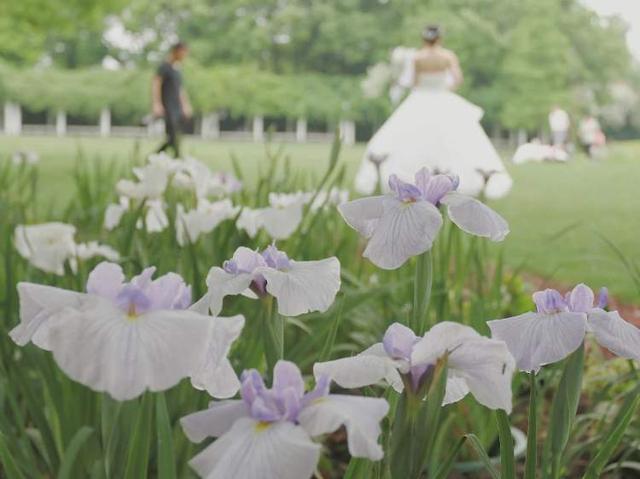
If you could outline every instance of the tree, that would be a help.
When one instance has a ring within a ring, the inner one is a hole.
[[[9,1],[0,1],[0,57],[14,64],[28,64],[38,60],[46,53],[53,53],[64,43],[59,40],[75,38],[76,52],[81,48],[81,38],[76,37],[79,31],[98,31],[98,40],[102,30],[104,19],[107,14],[120,11],[127,0],[31,0]],[[85,42],[96,37],[85,37]]]

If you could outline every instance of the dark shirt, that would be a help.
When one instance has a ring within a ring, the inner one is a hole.
[[[161,79],[161,100],[167,116],[176,117],[180,117],[182,114],[182,108],[180,98],[180,94],[182,82],[182,76],[179,70],[170,63],[166,61],[161,64],[157,70],[157,74]]]

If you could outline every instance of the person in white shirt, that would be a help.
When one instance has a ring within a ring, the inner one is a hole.
[[[566,144],[570,127],[570,118],[568,113],[558,106],[554,106],[548,117],[551,132],[553,145],[557,147],[564,148]]]

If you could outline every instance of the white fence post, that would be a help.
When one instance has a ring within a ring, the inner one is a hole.
[[[255,116],[253,119],[253,127],[252,129],[253,139],[256,143],[264,140],[264,120],[262,116]]]
[[[56,114],[55,130],[57,136],[65,136],[67,128],[67,121],[66,112],[62,110],[58,110]]]
[[[22,119],[21,108],[19,104],[11,102],[6,102],[4,106],[4,134],[9,135],[16,136],[21,134],[22,128]]]
[[[111,132],[111,113],[110,108],[106,107],[101,110],[99,120],[99,132],[101,137],[106,137],[110,136]]]
[[[355,126],[355,122],[348,120],[341,120],[339,124],[339,131],[341,140],[345,145],[350,146],[355,144],[356,134]]]
[[[303,143],[307,141],[307,122],[306,118],[298,118],[296,124],[296,142]]]
[[[220,121],[219,114],[215,112],[211,112],[203,115],[201,125],[201,134],[202,138],[218,139],[220,136]]]
[[[162,136],[165,131],[165,122],[163,118],[152,118],[147,125],[147,135],[150,137],[155,137]]]

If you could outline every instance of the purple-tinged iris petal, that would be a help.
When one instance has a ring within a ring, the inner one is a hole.
[[[278,250],[274,245],[270,245],[263,251],[262,255],[267,265],[272,268],[276,269],[280,271],[285,271],[291,268],[291,262],[287,255],[283,252]]]
[[[586,313],[593,309],[594,301],[594,293],[590,288],[583,284],[579,284],[570,292],[568,302],[570,311],[575,312]]]
[[[268,404],[263,397],[258,397],[252,402],[250,410],[251,416],[259,421],[272,422],[280,420],[282,415],[278,409],[272,404]]]
[[[267,282],[263,275],[258,275],[251,281],[250,288],[257,296],[262,297],[266,296],[267,294],[266,286]]]
[[[234,269],[233,274],[242,273],[252,273],[256,268],[266,266],[266,263],[261,254],[246,247],[240,247],[235,252],[232,259],[227,262],[228,267]]]
[[[432,176],[428,168],[422,167],[415,175],[415,182],[417,187],[423,194],[431,180]]]
[[[429,181],[422,191],[423,198],[436,206],[446,194],[455,190],[456,188],[454,181],[449,175],[436,175],[431,177]]]
[[[87,282],[86,289],[89,294],[97,295],[110,300],[115,301],[124,283],[125,278],[120,265],[114,263],[102,262],[93,269],[89,275]]]
[[[410,373],[412,388],[415,392],[420,388],[420,382],[425,373],[433,367],[433,365],[420,365],[416,366],[412,366],[410,369]]]
[[[305,394],[302,401],[303,407],[305,407],[314,401],[328,395],[330,390],[331,380],[329,376],[325,374],[320,374],[316,379],[316,384],[315,388],[311,391]]]
[[[140,274],[132,278],[131,284],[135,285],[142,289],[146,289],[150,284],[153,276],[156,270],[157,269],[153,266],[144,269]]]
[[[260,421],[272,422],[279,421],[287,421],[296,423],[302,410],[314,400],[329,395],[329,382],[328,378],[318,380],[316,388],[306,395],[304,391],[304,381],[299,369],[295,364],[281,360],[275,365],[273,386],[270,390],[266,388],[260,375],[256,370],[245,371],[242,375],[241,396],[248,410],[253,418]]]
[[[418,338],[411,329],[399,323],[393,323],[387,330],[383,338],[383,345],[386,353],[393,359],[403,359],[409,361],[410,359],[413,347]]]
[[[231,259],[232,260],[225,260],[223,263],[223,270],[228,273],[231,274],[238,274],[239,272],[238,264],[235,260]]]
[[[146,289],[146,293],[151,303],[153,309],[187,309],[191,304],[191,290],[190,286],[186,285],[182,277],[175,273],[169,273],[151,282]]]
[[[190,285],[183,284],[178,295],[175,298],[172,309],[177,309],[181,310],[183,309],[187,309],[191,306],[192,302],[192,290]]]
[[[149,311],[152,306],[152,302],[141,288],[133,284],[124,285],[117,296],[115,301],[119,308],[131,315],[137,315]]]
[[[281,392],[287,389],[291,388],[295,390],[297,394],[301,397],[304,395],[304,381],[298,367],[293,363],[285,361],[279,361],[274,368],[273,377],[273,383],[272,387],[275,392]]]
[[[553,289],[545,289],[547,290],[535,292],[533,295],[533,300],[539,313],[552,314],[568,310],[568,306],[566,301],[558,291]]]
[[[258,371],[254,369],[243,371],[241,378],[241,397],[249,409],[252,403],[258,396],[258,394],[266,390],[263,380]]]
[[[597,308],[604,309],[607,307],[608,303],[608,290],[606,287],[602,287],[599,292],[597,306]]]
[[[296,421],[303,407],[302,402],[302,398],[294,388],[287,388],[280,392],[280,406],[283,413],[282,419],[293,422]]]
[[[169,273],[153,281],[151,280],[156,268],[150,267],[143,270],[141,274],[133,278],[130,283],[125,283],[120,266],[110,263],[101,263],[90,273],[87,285],[87,290],[89,294],[97,295],[112,301],[122,310],[132,316],[152,311],[167,310],[185,310],[191,305],[191,289],[180,276],[174,273]]]
[[[405,182],[401,180],[395,175],[391,175],[389,179],[389,185],[390,189],[394,192],[399,200],[405,202],[409,202],[416,201],[422,199],[422,193],[418,187],[409,183]]]

